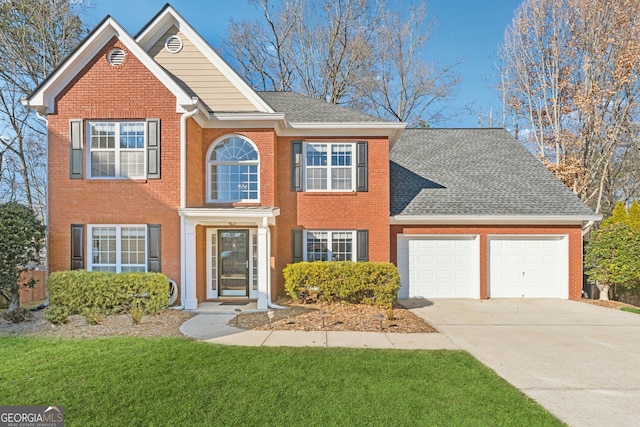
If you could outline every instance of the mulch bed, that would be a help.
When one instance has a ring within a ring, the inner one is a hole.
[[[103,317],[96,325],[88,324],[83,317],[76,315],[69,316],[66,323],[59,325],[53,325],[44,319],[45,310],[31,312],[31,318],[21,323],[15,323],[7,322],[0,314],[0,335],[33,335],[70,338],[86,338],[116,336],[159,337],[185,337],[179,330],[179,326],[194,315],[186,311],[168,309],[154,315],[145,315],[137,325],[133,323],[130,316],[126,314],[111,315]]]
[[[581,301],[589,304],[596,305],[609,308],[618,309],[622,307],[633,307],[638,308],[631,304],[621,302],[617,301],[607,300],[582,299]]]
[[[279,305],[286,308],[272,310],[274,316],[270,325],[267,313],[262,312],[252,313],[243,313],[228,323],[245,329],[266,330],[335,331],[386,332],[411,333],[433,333],[438,331],[420,318],[398,304],[395,305],[391,313],[386,309],[368,305],[331,303],[302,304],[289,301],[279,301]]]

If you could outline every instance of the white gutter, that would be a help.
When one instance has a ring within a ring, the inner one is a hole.
[[[186,205],[186,154],[187,132],[187,120],[199,111],[197,104],[198,100],[195,96],[192,101],[195,108],[191,111],[182,114],[180,121],[180,208],[183,209]],[[181,216],[180,223],[180,238],[181,260],[180,291],[180,305],[175,309],[183,309],[185,304],[186,296],[186,272],[185,267],[186,245],[186,235],[185,237],[186,228],[185,223],[186,219]]]
[[[474,225],[508,225],[512,224],[523,225],[531,224],[540,225],[571,225],[582,224],[586,221],[597,221],[602,219],[600,215],[580,216],[564,216],[560,215],[554,216],[533,215],[529,216],[525,215],[477,215],[473,216],[451,215],[437,215],[433,216],[423,215],[397,215],[390,217],[390,225],[409,225],[414,224],[418,225],[427,224]]]

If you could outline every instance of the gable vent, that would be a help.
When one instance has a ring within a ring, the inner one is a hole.
[[[173,53],[177,53],[182,49],[183,45],[181,38],[175,35],[173,35],[168,37],[165,43],[165,46],[169,52]]]
[[[121,65],[124,63],[125,59],[125,52],[121,49],[114,49],[109,52],[108,57],[109,58],[107,58],[110,65],[115,66]]]

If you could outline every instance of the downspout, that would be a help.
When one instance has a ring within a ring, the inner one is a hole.
[[[44,220],[46,227],[45,232],[46,258],[47,268],[46,272],[48,276],[48,263],[50,251],[49,250],[49,194],[50,194],[48,186],[49,186],[49,180],[47,175],[46,211]],[[45,146],[47,150],[45,154],[48,162],[48,117],[42,114],[37,110],[34,110],[36,113],[37,118],[44,122],[47,130],[47,143]],[[42,305],[47,306],[49,305],[49,291],[47,286],[46,288],[46,295],[47,301]]]
[[[287,307],[280,306],[272,302],[271,293],[271,268],[268,268],[267,271],[268,279],[268,283],[269,285],[267,291],[267,304],[268,308],[281,309],[283,309]],[[266,227],[268,232],[267,235],[267,244],[268,248],[271,248],[271,235],[270,230],[268,224],[265,224]]]
[[[591,229],[595,223],[595,221],[591,220],[592,221],[588,221],[582,228],[582,236],[584,240],[585,235],[590,232]]]
[[[198,101],[198,97],[193,97],[192,102],[194,106],[193,110],[182,114],[181,119],[180,152],[180,208],[182,209],[186,207],[186,169],[187,165],[186,160],[187,127],[186,124],[188,119],[196,114],[199,110],[197,105]]]
[[[195,108],[188,112],[183,113],[180,120],[180,209],[186,208],[186,170],[187,164],[186,159],[187,127],[187,120],[196,114],[199,110],[197,105],[198,101],[198,97],[193,97],[192,101]],[[186,253],[185,218],[181,216],[180,223],[180,238],[181,260],[180,295],[180,305],[172,308],[176,309],[184,309],[186,297],[186,273],[184,264]]]

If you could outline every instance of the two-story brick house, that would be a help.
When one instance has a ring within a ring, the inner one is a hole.
[[[532,296],[579,298],[582,278],[582,225],[599,218],[590,211],[503,130],[404,130],[405,123],[391,122],[288,92],[257,92],[250,88],[170,5],[166,6],[133,38],[112,17],[106,17],[86,39],[24,102],[49,120],[49,270],[161,271],[180,284],[181,305],[191,310],[204,300],[253,299],[264,309],[282,290],[282,269],[293,260],[394,261],[399,266],[402,278],[401,296],[447,297]]]

